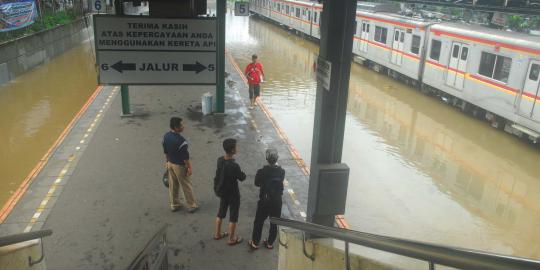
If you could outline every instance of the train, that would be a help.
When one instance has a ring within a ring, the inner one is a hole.
[[[413,86],[425,93],[440,97],[444,102],[452,105],[478,118],[487,120],[494,128],[500,129],[536,144],[540,141],[540,36],[494,29],[483,26],[456,22],[437,21],[400,15],[400,7],[392,4],[362,2],[356,12],[356,27],[353,39],[353,60],[396,79]],[[250,0],[249,8],[251,13],[284,26],[296,33],[319,41],[322,5],[317,3],[289,0]]]

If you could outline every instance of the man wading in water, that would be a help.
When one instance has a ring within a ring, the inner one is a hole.
[[[249,108],[252,109],[254,108],[256,99],[260,96],[260,84],[263,80],[264,74],[262,64],[257,61],[258,57],[255,53],[252,57],[252,63],[248,64],[245,70],[245,74],[248,80],[249,88],[249,96],[251,104]]]

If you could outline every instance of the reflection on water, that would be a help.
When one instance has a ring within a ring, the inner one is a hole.
[[[0,205],[3,205],[53,143],[95,89],[97,76],[95,70],[92,49],[88,42],[83,45],[68,51],[47,63],[32,70],[0,88],[0,146]]]
[[[540,259],[540,233],[536,230],[540,225],[540,166],[536,166],[540,158],[540,152],[506,134],[493,130],[485,123],[475,120],[432,98],[379,74],[354,64],[352,69],[343,159],[351,168],[346,218],[355,229],[382,234]],[[315,43],[304,40],[277,27],[257,19],[229,16],[228,29],[227,49],[243,67],[256,52],[264,66],[268,81],[261,86],[263,99],[298,150],[309,164],[313,122],[315,87],[313,65],[318,49]]]

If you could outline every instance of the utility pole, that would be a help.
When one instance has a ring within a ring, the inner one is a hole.
[[[129,86],[124,84],[123,84],[119,86],[121,87],[121,93],[122,111],[121,115],[123,116],[127,116],[131,115],[130,105],[129,90]],[[124,15],[123,4],[123,0],[115,0],[115,14],[118,16]]]
[[[347,191],[349,167],[341,163],[345,125],[352,54],[353,35],[356,27],[356,0],[326,0],[323,4],[323,9],[321,17],[321,35],[319,60],[317,66],[318,79],[313,136],[307,212],[307,221],[326,226],[334,226],[336,214],[344,214]],[[322,83],[320,77],[328,83],[329,87]]]

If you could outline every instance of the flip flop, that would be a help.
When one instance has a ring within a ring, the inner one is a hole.
[[[260,247],[256,245],[255,245],[253,241],[254,240],[250,240],[248,243],[248,245],[251,251],[254,251],[258,249]]]
[[[229,241],[228,244],[229,246],[233,246],[243,242],[243,239],[241,237],[237,236],[235,240],[232,242]]]
[[[222,234],[218,237],[213,236],[213,239],[216,240],[220,240],[228,236],[228,232],[222,232],[224,233],[220,233]]]
[[[264,239],[263,244],[266,248],[271,250],[272,248],[273,250],[273,245],[268,244],[267,240],[265,240]]]

